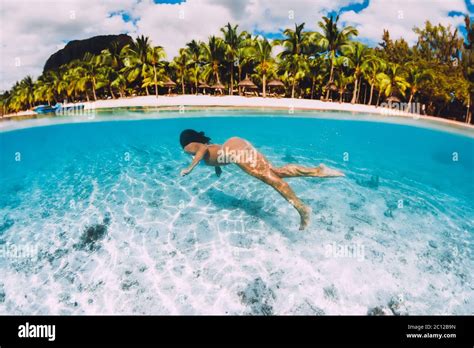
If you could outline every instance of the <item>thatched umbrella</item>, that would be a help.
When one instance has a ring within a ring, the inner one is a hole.
[[[247,76],[245,79],[238,83],[239,91],[239,96],[241,93],[241,88],[245,89],[244,90],[244,91],[247,89],[251,90],[252,89],[256,89],[258,88]]]
[[[257,88],[257,86],[248,78],[246,78],[237,84],[239,85],[237,86],[242,87],[248,88],[250,89]]]
[[[267,86],[270,87],[283,87],[285,86],[283,82],[280,80],[275,79],[268,82]]]
[[[271,91],[272,88],[276,89],[275,90],[279,88],[283,88],[283,90],[285,86],[284,84],[281,80],[275,79],[270,81],[269,81],[267,85]],[[276,96],[276,93],[273,95]]]
[[[216,83],[209,88],[211,88],[215,90],[215,92],[218,91],[220,91],[221,94],[223,94],[223,89],[224,91],[225,87],[222,83],[218,82]]]
[[[388,107],[391,109],[393,107],[392,103],[400,103],[401,100],[397,97],[392,95],[390,96],[385,100],[388,102]],[[397,105],[394,106],[397,107]]]
[[[337,85],[333,82],[329,83],[324,87],[332,91],[336,91],[338,90]]]
[[[210,88],[210,86],[205,82],[200,82],[199,86],[198,84],[198,88],[199,88],[203,89],[203,93],[206,94],[206,88]]]
[[[325,98],[324,100],[321,96],[321,100],[325,101],[329,100],[330,95],[331,93],[329,92],[339,91],[339,90],[337,86],[334,82],[330,82],[326,85],[325,85],[324,89],[328,91],[327,94],[327,99]]]
[[[170,79],[168,77],[168,79],[163,85],[164,87],[168,87],[168,95],[172,94],[171,93],[171,89],[175,87],[176,87],[176,83]]]
[[[401,101],[398,97],[394,96],[391,96],[387,98],[387,103],[388,101],[390,105],[392,102],[399,103]]]

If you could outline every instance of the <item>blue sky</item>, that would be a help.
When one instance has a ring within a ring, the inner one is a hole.
[[[1,0],[0,19],[2,23],[0,73],[0,90],[10,88],[13,83],[27,75],[39,76],[47,58],[71,40],[88,38],[96,35],[126,33],[132,36],[145,35],[150,37],[153,44],[163,46],[170,60],[190,39],[205,40],[211,35],[220,35],[219,29],[228,22],[239,25],[239,29],[266,36],[270,39],[280,38],[283,30],[303,21],[307,30],[318,30],[317,23],[323,15],[339,14],[341,24],[356,26],[359,32],[358,40],[374,46],[380,41],[384,29],[389,29],[392,38],[404,37],[411,45],[417,40],[412,28],[416,26],[423,26],[426,20],[463,29],[463,16],[468,13],[472,15],[474,7],[469,0],[189,0],[185,1],[167,0]]]

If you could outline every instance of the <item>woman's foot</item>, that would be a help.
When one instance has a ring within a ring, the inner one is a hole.
[[[300,226],[299,230],[303,230],[309,225],[310,221],[311,208],[307,207],[308,206],[304,206],[300,209],[299,210],[300,218],[301,218],[300,222]]]
[[[319,176],[324,177],[341,177],[346,176],[341,172],[337,170],[333,169],[332,169],[328,167],[323,164],[320,164],[319,167]]]

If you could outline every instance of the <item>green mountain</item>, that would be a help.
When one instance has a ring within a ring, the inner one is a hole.
[[[132,42],[132,38],[124,33],[119,35],[105,35],[97,36],[82,40],[75,40],[71,41],[62,49],[51,55],[46,62],[43,71],[43,73],[49,70],[53,70],[64,64],[66,64],[75,59],[81,59],[87,51],[95,55],[100,53],[103,50],[109,47],[112,42],[117,41],[119,44],[120,48],[127,44]]]

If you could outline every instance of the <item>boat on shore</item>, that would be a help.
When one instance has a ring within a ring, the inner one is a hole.
[[[57,104],[53,106],[47,105],[40,105],[33,108],[33,111],[38,114],[43,114],[52,113],[59,109],[60,105],[58,102]]]
[[[83,110],[85,106],[84,104],[80,104],[64,106],[64,105],[60,103],[56,103],[54,106],[46,105],[40,105],[33,108],[33,111],[38,114],[43,114],[54,113],[59,114],[59,113],[63,114],[67,113],[71,111]]]

